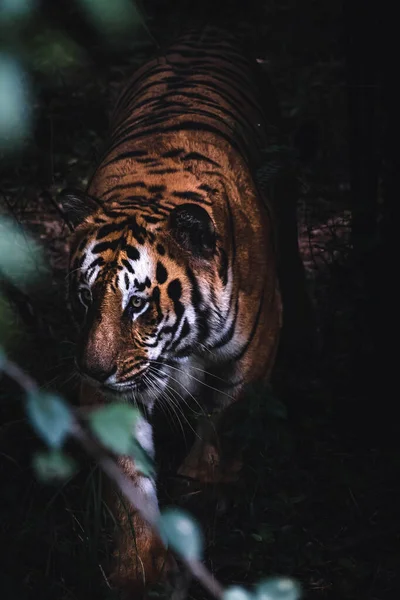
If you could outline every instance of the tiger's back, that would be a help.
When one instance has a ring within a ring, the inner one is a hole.
[[[277,114],[268,116],[273,120],[267,125],[260,102],[260,80],[255,74],[257,66],[242,55],[238,40],[232,35],[209,27],[201,33],[197,32],[186,34],[163,55],[148,62],[133,75],[118,99],[112,118],[110,146],[107,150],[108,159],[115,156],[114,150],[121,152],[126,146],[127,152],[137,145],[147,147],[146,140],[155,139],[161,134],[163,140],[170,138],[176,150],[176,143],[179,139],[179,132],[185,131],[193,143],[196,137],[200,146],[216,138],[214,150],[223,161],[227,150],[233,149],[239,151],[250,163],[251,168],[257,168],[261,159],[261,151],[268,141],[267,130],[275,130]],[[220,146],[222,139],[228,144],[221,151]]]

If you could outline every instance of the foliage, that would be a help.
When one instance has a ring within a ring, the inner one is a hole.
[[[162,537],[178,554],[188,560],[197,560],[201,559],[203,552],[203,542],[202,535],[199,528],[190,515],[180,510],[172,508],[163,511],[158,522],[158,527]]]
[[[18,317],[13,308],[5,297],[0,294],[0,338],[4,347],[8,349],[12,348],[17,344],[19,339],[18,332]]]
[[[75,460],[64,451],[66,442],[69,437],[81,442],[84,448],[95,457],[103,469],[107,465],[108,474],[119,480],[117,463],[104,463],[110,452],[123,455],[129,454],[139,461],[142,472],[147,476],[152,476],[152,466],[145,452],[135,437],[135,428],[142,416],[139,410],[123,403],[116,403],[96,409],[88,417],[87,421],[95,440],[94,446],[81,423],[81,419],[73,410],[64,399],[55,394],[41,391],[34,380],[27,375],[19,366],[9,360],[0,345],[0,369],[15,380],[24,390],[26,398],[26,412],[32,427],[50,450],[35,453],[33,463],[38,479],[45,481],[61,480],[72,476],[78,470]],[[156,521],[152,521],[151,515],[145,513],[145,507],[140,508],[140,501],[131,490],[127,498],[158,531],[167,544],[184,559],[185,563],[208,589],[214,590],[215,596],[231,600],[243,600],[254,597],[237,588],[219,593],[219,585],[207,571],[203,569],[200,562],[203,551],[203,537],[200,529],[191,516],[185,512],[174,508],[164,510]],[[28,260],[30,253],[29,244],[18,244],[21,240],[11,227],[11,236],[7,232],[3,239],[4,254],[0,256],[0,267],[4,273],[10,273],[15,266],[14,275],[23,276],[28,279],[36,273],[36,264]],[[256,589],[254,600],[296,600],[299,596],[297,587],[293,584],[292,588],[296,593],[283,595],[286,580],[278,580],[273,583],[260,583]],[[8,231],[3,223],[3,231]],[[17,239],[17,244],[14,251],[14,245]]]
[[[0,274],[15,283],[17,283],[23,287],[31,283],[35,282],[42,273],[43,265],[43,259],[41,250],[37,243],[30,237],[25,232],[22,228],[12,220],[8,218],[2,217],[0,221]]]
[[[281,379],[275,370],[274,388],[289,408],[290,419],[278,423],[281,436],[262,411],[247,426],[248,450],[241,477],[220,504],[229,508],[225,514],[215,510],[215,501],[207,512],[207,561],[226,583],[255,581],[263,576],[267,564],[270,573],[295,573],[303,582],[311,599],[392,598],[398,576],[398,523],[397,482],[400,463],[391,411],[375,410],[376,402],[369,403],[372,373],[360,357],[370,346],[370,320],[360,320],[361,297],[357,287],[357,274],[351,269],[338,269],[337,261],[327,270],[321,263],[311,272],[323,342],[318,357],[317,371],[307,381],[286,370]],[[44,239],[54,269],[52,279],[58,301],[44,315],[52,321],[58,345],[46,345],[50,358],[43,361],[41,340],[16,337],[17,319],[0,311],[5,330],[0,335],[6,349],[23,339],[27,358],[22,362],[40,381],[58,389],[60,381],[52,382],[56,368],[63,381],[70,376],[71,349],[64,353],[60,369],[59,350],[70,336],[68,319],[57,316],[64,308],[62,256],[57,248],[65,245],[61,219],[34,195],[45,190],[55,195],[60,187],[85,185],[105,132],[110,89],[119,82],[124,71],[153,53],[151,46],[116,56],[105,40],[84,39],[78,46],[79,53],[67,70],[46,56],[48,37],[55,41],[77,32],[79,24],[64,19],[63,6],[73,7],[77,2],[53,2],[62,18],[58,24],[41,22],[41,8],[51,1],[24,0],[35,20],[19,41],[19,62],[35,77],[34,93],[46,92],[46,102],[34,98],[39,147],[30,154],[2,161],[2,189],[19,218]],[[51,486],[36,485],[27,471],[35,442],[22,422],[14,385],[1,376],[0,409],[2,416],[0,447],[2,535],[5,552],[0,575],[3,598],[41,597],[62,600],[110,597],[98,568],[112,559],[107,545],[113,524],[96,486],[101,469],[82,469],[67,485]],[[308,166],[308,191],[301,196],[301,219],[305,218],[311,234],[302,242],[343,257],[340,229],[332,226],[323,242],[314,225],[349,206],[347,129],[348,125],[341,4],[290,1],[259,3],[265,15],[256,20],[247,4],[245,18],[238,20],[234,1],[224,16],[224,24],[229,30],[239,23],[242,37],[249,52],[264,60],[283,110],[286,131],[294,131],[306,120],[318,124],[317,155]],[[174,479],[169,478],[175,464],[187,445],[176,419],[162,415],[158,461],[160,493],[166,503],[174,502],[169,495]],[[194,10],[192,3],[145,0],[146,11],[153,10],[152,31],[162,45]],[[195,495],[186,494],[178,500],[187,507],[196,508]],[[380,416],[389,423],[382,440],[376,423]],[[194,586],[189,597],[204,600],[207,596],[199,586]],[[0,31],[0,46],[9,53],[9,39]],[[362,365],[360,380],[354,374],[356,356]],[[21,0],[1,0],[0,7],[21,4]],[[31,196],[34,212],[25,211],[27,194]],[[367,402],[375,413],[368,428]],[[383,389],[372,397],[392,398]],[[282,429],[292,449],[283,448]],[[381,286],[374,286],[380,298],[386,298]],[[201,510],[204,494],[196,494]],[[207,1],[205,10],[213,11],[213,4]],[[93,57],[98,69],[87,63]],[[331,251],[324,250],[328,238]]]
[[[126,455],[130,454],[132,445],[132,433],[137,422],[140,417],[140,410],[123,403],[115,403],[93,412],[89,417],[89,421],[92,431],[98,438],[102,444],[117,454],[122,454]]]
[[[256,586],[255,595],[256,600],[297,600],[300,596],[300,590],[298,584],[292,580],[287,578],[273,578],[261,582]]]
[[[73,424],[73,420],[71,412],[66,403],[59,397],[55,395],[42,392],[38,393],[35,391],[27,394],[26,407],[27,413],[31,423],[36,432],[46,443],[50,448],[55,449],[61,448],[71,431]]]
[[[238,586],[233,586],[228,588],[227,588],[224,593],[222,600],[252,600],[252,595],[248,592],[242,588]]]
[[[139,9],[136,3],[129,0],[115,0],[111,3],[107,0],[79,0],[81,5],[105,37],[114,41],[121,41],[121,36],[134,36],[137,29],[143,22]]]
[[[11,154],[22,150],[31,139],[34,126],[34,111],[35,97],[31,88],[29,71],[39,72],[55,85],[64,80],[69,71],[75,69],[87,60],[87,52],[67,31],[62,31],[48,24],[45,16],[38,11],[34,0],[3,0],[0,5],[0,152]],[[141,11],[136,2],[129,0],[78,0],[82,13],[87,14],[89,21],[101,34],[104,41],[114,47],[134,47],[138,42],[142,43],[143,31],[149,39],[151,36]]]
[[[3,51],[0,55],[0,151],[14,149],[20,147],[30,132],[31,122],[31,111],[32,101],[26,75],[23,71],[17,58]]]
[[[57,480],[63,480],[71,476],[76,472],[77,468],[76,462],[69,456],[58,450],[51,450],[47,452],[37,452],[33,458],[33,465],[38,479],[47,482]]]

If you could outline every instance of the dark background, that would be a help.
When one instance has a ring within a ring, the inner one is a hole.
[[[142,2],[151,36],[142,31],[131,48],[110,46],[72,2],[44,2],[29,35],[44,27],[64,32],[83,51],[71,70],[31,68],[36,94],[34,139],[19,156],[3,157],[0,166],[0,206],[44,243],[50,266],[48,278],[22,298],[16,289],[7,290],[16,309],[16,324],[23,332],[11,353],[46,387],[60,389],[73,400],[75,380],[70,376],[74,343],[64,298],[68,232],[57,205],[57,192],[67,185],[84,186],[96,162],[107,129],[107,113],[117,85],[129,68],[139,64],[191,22],[209,20],[239,31],[250,54],[266,65],[280,102],[285,133],[292,147],[290,156],[301,182],[299,197],[300,245],[314,302],[319,335],[318,353],[296,372],[286,372],[277,365],[273,392],[289,408],[287,420],[275,419],[255,398],[233,428],[246,445],[246,463],[241,480],[231,490],[215,490],[215,501],[206,505],[207,564],[223,582],[250,585],[267,574],[295,575],[302,583],[307,599],[396,599],[400,563],[398,497],[400,459],[396,405],[394,320],[395,314],[395,200],[399,157],[396,126],[398,109],[395,16],[387,3],[295,1],[190,3],[149,0]],[[0,397],[0,529],[1,539],[0,586],[2,598],[107,598],[111,595],[99,564],[106,569],[111,525],[98,496],[99,475],[88,467],[62,488],[38,485],[30,469],[32,451],[40,445],[25,422],[17,389],[3,379]],[[177,423],[164,423],[158,436],[161,496],[170,503],[171,466],[185,441]],[[192,586],[190,598],[206,598],[200,587]],[[183,495],[179,502],[185,506],[189,499]]]

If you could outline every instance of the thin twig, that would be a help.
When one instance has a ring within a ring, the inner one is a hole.
[[[96,440],[92,439],[81,425],[78,419],[74,416],[73,425],[70,432],[71,435],[99,465],[112,481],[116,484],[127,499],[135,508],[143,519],[153,528],[157,530],[158,513],[150,508],[144,497],[138,489],[125,475],[116,463]],[[223,598],[223,587],[200,561],[180,558],[190,572],[203,586],[213,596],[218,600]],[[0,369],[21,386],[27,394],[34,394],[39,393],[39,388],[35,380],[28,375],[20,366],[3,356],[0,360]],[[74,414],[73,409],[70,413]]]

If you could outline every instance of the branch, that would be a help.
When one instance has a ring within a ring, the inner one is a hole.
[[[122,493],[143,518],[153,529],[157,530],[157,513],[149,508],[148,504],[140,492],[123,472],[116,463],[96,440],[92,439],[84,429],[75,415],[74,411],[70,409],[73,416],[73,424],[70,434],[99,465],[108,476],[119,488]],[[195,578],[218,600],[222,600],[224,591],[222,586],[201,562],[193,559],[188,560],[180,556],[180,559]],[[0,354],[0,369],[23,388],[27,394],[36,394],[40,392],[37,382],[15,363]]]

